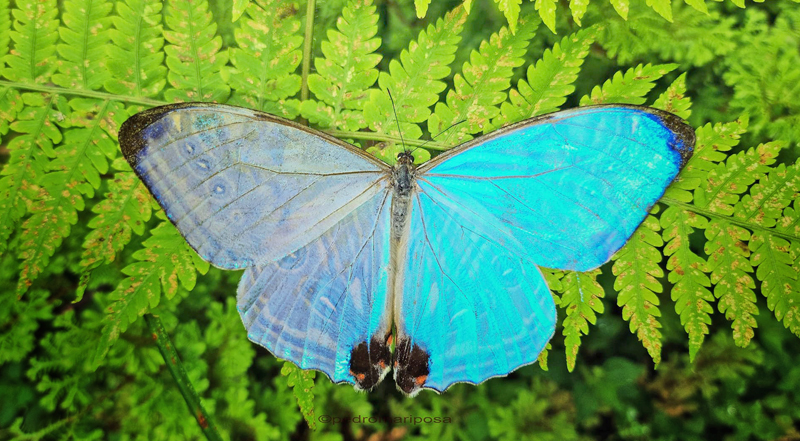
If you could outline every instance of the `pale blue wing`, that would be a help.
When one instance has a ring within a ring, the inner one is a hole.
[[[441,392],[455,382],[479,383],[491,377],[504,375],[521,366],[534,362],[554,332],[556,313],[553,300],[540,270],[530,261],[486,238],[472,228],[468,219],[439,202],[440,196],[422,193],[417,195],[412,205],[407,260],[403,274],[399,274],[403,293],[395,297],[395,323],[397,331],[397,343],[395,355],[395,381],[403,392],[413,395],[423,387]]]
[[[333,382],[347,382],[363,389],[370,389],[378,383],[390,368],[391,356],[387,343],[391,324],[391,302],[387,295],[389,258],[390,192],[384,191],[357,208],[317,239],[277,262],[249,268],[245,271],[238,288],[238,308],[251,340],[267,348],[277,357],[291,361],[304,369],[315,369],[324,372]]]
[[[387,167],[356,148],[319,132],[313,132],[292,122],[260,112],[236,107],[214,104],[187,103],[159,107],[134,115],[123,124],[119,137],[123,153],[172,221],[199,255],[217,267],[229,269],[265,264],[290,254],[330,229],[356,208],[387,189],[378,181],[386,177]]]
[[[679,118],[669,113],[650,108],[629,106],[595,106],[564,111],[516,124],[475,140],[433,160],[419,169],[418,180],[420,191],[440,199],[442,204],[464,216],[474,230],[517,254],[526,255],[539,265],[547,267],[583,271],[595,268],[606,262],[629,238],[690,156],[695,139],[693,130]]]
[[[555,308],[547,286],[535,265],[581,271],[597,268],[625,243],[692,153],[695,132],[675,115],[653,109],[628,106],[600,106],[560,112],[514,125],[477,139],[439,157],[418,169],[416,193],[410,217],[410,236],[400,279],[403,288],[394,295],[398,344],[395,359],[395,378],[401,390],[412,395],[422,387],[442,391],[455,382],[479,383],[493,376],[504,375],[536,358],[555,330]]]

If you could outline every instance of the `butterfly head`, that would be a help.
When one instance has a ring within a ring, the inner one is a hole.
[[[414,156],[413,158],[412,152],[405,150],[397,154],[397,162],[399,166],[400,164],[409,166],[413,165],[414,161]]]
[[[362,342],[354,347],[351,352],[350,363],[350,373],[353,377],[356,389],[362,391],[369,391],[381,382],[391,368],[391,355],[388,340],[382,341],[379,338],[373,337],[368,346],[367,342]]]
[[[413,397],[419,393],[425,384],[430,371],[429,362],[429,353],[416,344],[412,344],[409,339],[400,339],[396,348],[395,354],[394,379],[399,390],[408,396]]]

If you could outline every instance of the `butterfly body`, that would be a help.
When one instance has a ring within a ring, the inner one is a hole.
[[[398,389],[411,396],[426,388],[441,392],[455,382],[479,383],[534,362],[555,331],[555,304],[538,266],[579,271],[597,268],[622,247],[691,155],[695,132],[678,117],[659,110],[635,106],[596,106],[564,111],[524,121],[473,140],[416,167],[411,153],[401,153],[391,168],[357,148],[315,130],[260,112],[225,105],[186,103],[156,108],[137,114],[124,123],[119,133],[123,154],[197,254],[220,268],[245,270],[237,291],[237,306],[250,339],[304,369],[321,370],[335,382],[346,382],[366,391],[376,386],[392,368]]]

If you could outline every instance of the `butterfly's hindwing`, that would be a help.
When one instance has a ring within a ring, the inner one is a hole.
[[[319,369],[335,382],[347,382],[368,390],[377,384],[390,367],[391,359],[386,341],[391,327],[391,302],[387,295],[389,256],[389,218],[391,193],[384,190],[359,207],[314,241],[279,261],[247,269],[239,284],[237,302],[240,313],[251,340],[267,348],[277,357],[291,361],[304,369]]]

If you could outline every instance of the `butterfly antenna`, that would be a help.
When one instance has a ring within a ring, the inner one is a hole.
[[[388,94],[390,99],[398,128],[398,132],[401,140],[401,144],[403,145],[403,149],[407,152],[406,146],[403,139],[402,132],[401,127],[400,129],[399,119],[397,115],[395,103],[392,96],[390,89],[387,89]]]
[[[441,135],[445,132],[460,124],[461,124],[467,121],[468,120],[464,119],[457,122],[450,125],[450,126],[436,134],[432,136],[432,139],[428,140],[427,140],[421,145],[413,149],[409,154],[413,154],[413,152],[420,148],[423,148],[425,145]]]

